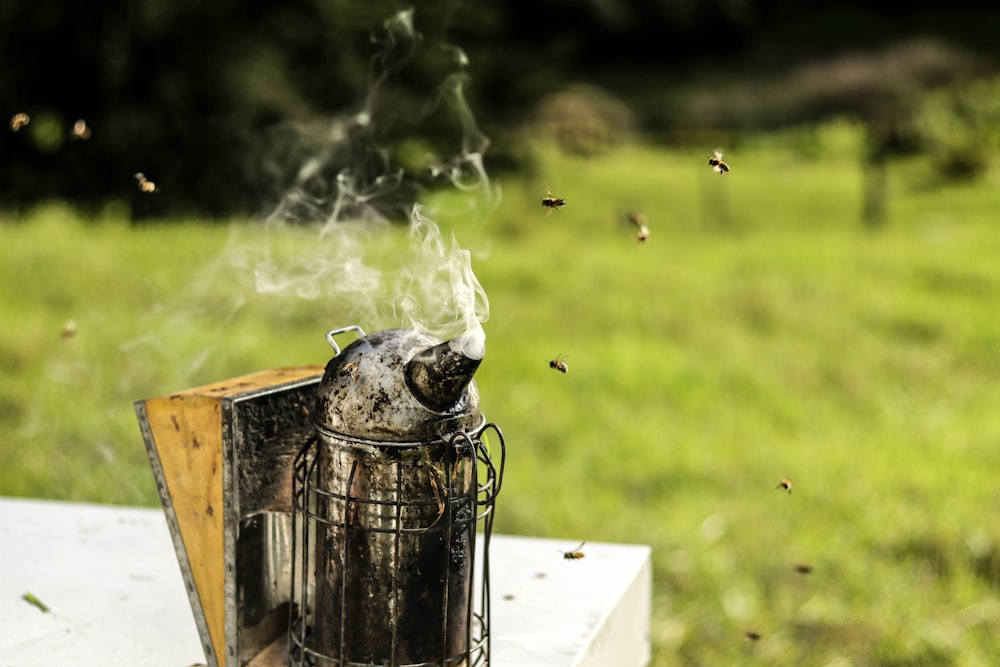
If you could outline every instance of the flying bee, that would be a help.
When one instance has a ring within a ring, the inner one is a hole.
[[[23,127],[30,123],[30,117],[25,113],[15,113],[10,120],[10,127],[13,132],[17,132]]]
[[[794,568],[797,573],[802,574],[808,574],[812,573],[813,569],[811,565],[803,563],[798,563]]]
[[[748,641],[755,642],[761,639],[761,635],[758,631],[750,630],[745,633],[744,637]]]
[[[644,213],[640,211],[634,210],[626,213],[626,218],[629,222],[637,227],[636,237],[637,241],[642,242],[646,241],[649,236],[649,229],[646,223],[647,219]]]
[[[77,327],[76,323],[72,320],[67,320],[62,329],[61,334],[61,338],[65,339],[74,338],[77,334]]]
[[[713,169],[721,175],[730,171],[730,167],[726,162],[722,160],[724,154],[719,150],[715,150],[713,156],[708,157],[708,163]]]
[[[78,119],[74,124],[71,131],[71,135],[74,139],[83,140],[89,139],[91,135],[91,131],[84,119]]]
[[[547,196],[541,199],[542,206],[549,209],[545,214],[549,215],[553,209],[561,213],[561,207],[566,205],[565,199],[554,197],[549,189],[547,187]]]
[[[792,482],[786,478],[782,478],[778,485],[774,488],[778,489],[779,488],[787,490],[790,495],[792,491]]]
[[[566,362],[568,356],[563,354],[559,354],[556,358],[549,361],[549,367],[553,369],[557,370],[565,374],[568,372],[568,366]]]
[[[143,192],[148,193],[152,193],[156,191],[156,187],[155,183],[147,179],[142,172],[138,172],[133,175],[137,181],[139,189]]]
[[[580,543],[580,545],[573,550],[567,552],[563,552],[563,557],[568,560],[575,559],[581,559],[585,557],[585,554],[581,551],[582,547],[587,543],[585,541]]]

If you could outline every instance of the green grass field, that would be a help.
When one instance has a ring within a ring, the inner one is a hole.
[[[721,179],[706,166],[705,153],[630,148],[587,160],[546,152],[532,175],[502,180],[503,203],[485,215],[471,215],[464,196],[436,196],[426,209],[473,254],[476,272],[490,298],[486,359],[477,376],[485,414],[505,431],[509,464],[495,519],[498,532],[585,540],[652,544],[654,551],[654,665],[990,665],[1000,663],[1000,314],[1000,243],[998,174],[987,172],[977,184],[935,185],[925,162],[916,159],[891,165],[888,223],[876,230],[860,223],[862,181],[850,128],[833,126],[810,138],[808,151],[794,139],[748,142],[726,154],[734,170]],[[252,253],[266,238],[260,226],[178,223],[134,228],[114,219],[83,222],[70,211],[53,206],[0,226],[3,290],[0,302],[0,494],[148,505],[159,504],[132,409],[133,401],[271,367],[327,361],[326,329],[356,323],[370,330],[392,323],[355,321],[348,302],[255,292]],[[315,232],[299,229],[269,239],[289,255],[313,245]],[[649,216],[650,240],[637,243],[623,213],[638,207]],[[538,202],[547,186],[569,204],[546,217]],[[547,361],[568,354],[569,373],[553,372]],[[784,476],[794,482],[791,495],[776,487]],[[69,319],[77,326],[75,337],[60,335]]]

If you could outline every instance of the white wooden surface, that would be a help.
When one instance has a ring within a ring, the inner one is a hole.
[[[183,667],[204,662],[204,655],[162,510],[0,498],[0,667]],[[651,591],[651,554],[648,546],[586,543],[584,559],[566,560],[560,552],[573,550],[580,542],[494,535],[490,548],[492,601],[492,665],[499,667],[641,667],[649,662],[648,633]],[[50,608],[47,614],[22,598],[29,592]]]

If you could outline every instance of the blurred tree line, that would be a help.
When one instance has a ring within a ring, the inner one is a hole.
[[[491,169],[518,165],[512,139],[529,122],[572,137],[636,130],[656,140],[676,142],[718,131],[733,132],[813,121],[835,113],[857,114],[870,127],[872,161],[913,143],[912,100],[927,90],[991,71],[1000,45],[993,34],[1000,10],[974,2],[928,3],[889,0],[799,3],[789,0],[517,0],[502,2],[430,0],[409,7],[392,0],[168,1],[80,3],[14,0],[0,4],[0,100],[7,119],[24,112],[31,122],[0,134],[0,208],[11,210],[58,197],[95,212],[109,202],[126,202],[135,219],[188,214],[213,217],[266,213],[289,187],[299,186],[311,201],[322,202],[349,185],[362,200],[393,188],[405,195],[443,178],[463,178],[462,159],[485,149],[489,136]],[[137,172],[156,185],[152,193],[138,187]],[[350,184],[336,178],[346,165],[352,165]]]

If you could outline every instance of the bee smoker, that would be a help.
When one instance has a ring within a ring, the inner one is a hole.
[[[314,418],[315,438],[299,452],[293,466],[292,499],[296,541],[292,577],[289,658],[292,665],[379,667],[488,664],[489,658],[489,586],[488,549],[495,497],[502,482],[504,443],[500,430],[483,419],[473,375],[481,360],[464,355],[460,339],[443,342],[412,330],[392,329],[367,335],[357,326],[330,331],[326,336],[335,351],[319,384]],[[477,521],[483,520],[482,564],[475,567]],[[334,337],[351,330],[361,337],[341,351]],[[486,433],[493,435],[501,463],[498,469],[492,461]],[[471,586],[475,570],[483,576],[478,605]]]
[[[461,353],[460,339],[445,343],[411,330],[387,330],[368,335],[353,325],[326,334],[336,353],[327,365],[278,368],[137,402],[136,412],[209,667],[403,667],[489,664],[489,547],[495,498],[501,486],[505,451],[502,433],[482,417],[473,375],[481,361]],[[360,337],[342,351],[334,338],[351,330]],[[472,586],[473,576],[482,577],[477,595]],[[476,551],[477,525],[482,544]]]

